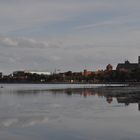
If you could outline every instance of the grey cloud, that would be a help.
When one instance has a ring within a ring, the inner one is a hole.
[[[32,48],[36,49],[34,48],[40,49],[49,48],[53,49],[60,48],[59,43],[52,43],[45,40],[42,40],[30,38],[21,37],[23,38],[9,37],[0,37],[0,47],[4,46],[5,47],[13,47],[22,48],[20,49],[25,48]]]
[[[110,13],[113,9],[117,9],[118,12],[122,10],[125,11],[129,11],[128,7],[130,6],[134,8],[135,7],[139,7],[139,1],[137,1],[123,0],[124,5],[122,5],[122,1],[107,0],[103,1],[103,0],[99,2],[100,1],[94,0],[82,1],[76,0],[78,1],[55,0],[51,0],[47,1],[43,0],[38,1],[36,0],[23,1],[19,0],[15,0],[11,2],[9,1],[1,2],[0,0],[0,14],[1,26],[0,28],[2,33],[7,32],[9,32],[17,30],[29,28],[34,26],[35,27],[44,23],[48,24],[49,23],[54,23],[57,21],[65,20],[70,19],[76,15],[80,15],[84,13],[85,12],[94,12],[108,10],[110,9]],[[118,6],[119,7],[121,8],[119,10]]]
[[[72,48],[71,50],[69,49],[49,49],[48,51],[48,48],[44,49],[30,49],[26,48],[22,49],[18,49],[13,47],[12,48],[8,47],[8,48],[5,47],[2,51],[2,53],[6,53],[8,51],[7,55],[0,55],[1,64],[0,66],[1,70],[5,70],[4,72],[9,71],[7,72],[11,72],[15,70],[45,70],[53,72],[55,68],[61,69],[61,71],[71,70],[76,71],[80,71],[85,68],[85,64],[86,65],[88,69],[95,70],[99,68],[105,68],[106,64],[111,63],[111,64],[115,64],[121,61],[122,62],[128,55],[130,60],[137,59],[137,57],[135,58],[133,57],[139,55],[138,49],[136,48],[131,48],[131,46],[127,52],[125,47],[121,48],[121,52],[119,47],[114,47],[116,48],[110,47],[91,47],[87,50],[86,46],[78,49],[78,45],[76,49]]]
[[[59,0],[51,1],[46,1],[42,0],[40,1],[34,0],[24,1],[18,0],[12,3],[10,2],[1,3],[0,8],[0,20],[2,21],[0,29],[1,29],[1,32],[8,32],[16,30],[25,29],[30,27],[37,26],[43,23],[47,23],[46,24],[58,21],[70,19],[76,15],[78,15],[86,11],[95,11],[100,9],[101,10],[105,8],[106,9],[110,8],[110,4],[108,3],[95,1],[91,2],[93,1],[86,2],[88,1],[68,1],[62,0],[64,1]]]
[[[95,69],[100,66],[103,67],[107,63],[116,63],[120,61],[127,56],[131,59],[135,59],[134,57],[139,54],[139,47],[140,43],[139,38],[140,34],[139,23],[139,15],[140,1],[136,0],[101,0],[99,3],[99,0],[27,0],[23,1],[24,0],[5,0],[0,2],[0,34],[4,33],[0,37],[0,46],[1,50],[0,55],[0,70],[8,71],[12,71],[18,69],[47,69],[51,71],[56,67],[60,67],[64,70],[81,70],[86,63],[89,67]],[[61,26],[59,31],[61,35],[49,35],[47,37],[42,33],[47,31],[41,30],[40,34],[37,32],[35,36],[33,31],[29,35],[29,37],[25,36],[22,30],[28,32],[32,27],[32,31],[33,30],[43,25],[46,25],[48,29],[51,24],[50,34],[52,29],[56,33],[53,28],[59,21],[64,21],[63,26],[60,22]],[[63,33],[63,27],[66,21],[68,25],[64,28],[70,28],[70,32]],[[80,18],[85,16],[88,16],[89,21],[84,21]],[[18,32],[18,36],[12,36],[14,31]],[[77,23],[75,18],[79,18],[80,22],[81,23]],[[98,19],[100,15],[101,20]],[[68,26],[72,26],[71,28]]]

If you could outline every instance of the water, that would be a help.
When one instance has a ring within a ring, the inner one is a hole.
[[[139,88],[115,87],[105,87],[99,88],[99,85],[57,85],[24,85],[3,85],[3,88],[0,89],[0,140],[66,140],[130,140],[139,140],[140,136],[139,130],[140,126],[140,113],[139,109],[140,95]]]

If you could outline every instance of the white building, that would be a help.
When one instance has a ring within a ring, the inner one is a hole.
[[[26,73],[36,74],[41,75],[51,75],[51,72],[43,71],[23,71]]]
[[[32,74],[45,75],[51,75],[51,72],[43,71],[34,71],[28,70],[25,70],[21,71],[15,71],[14,70],[13,75],[18,75],[23,76],[28,73]]]

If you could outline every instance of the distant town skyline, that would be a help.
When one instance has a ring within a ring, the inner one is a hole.
[[[131,62],[137,62],[137,58],[140,54],[140,21],[139,17],[140,9],[140,1],[138,0],[92,0],[24,0],[26,1],[18,0],[0,0],[0,67],[0,71],[7,73],[17,70],[46,70],[52,72],[57,68],[63,71],[71,70],[74,71],[82,71],[85,67],[90,70],[105,69],[106,65],[110,63],[116,68],[117,63],[122,62],[127,59]]]

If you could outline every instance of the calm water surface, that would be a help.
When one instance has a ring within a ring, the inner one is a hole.
[[[3,88],[0,89],[0,140],[113,140],[140,140],[140,95],[139,89],[127,88],[120,87],[98,88],[98,86],[93,86],[75,85],[3,85]]]

